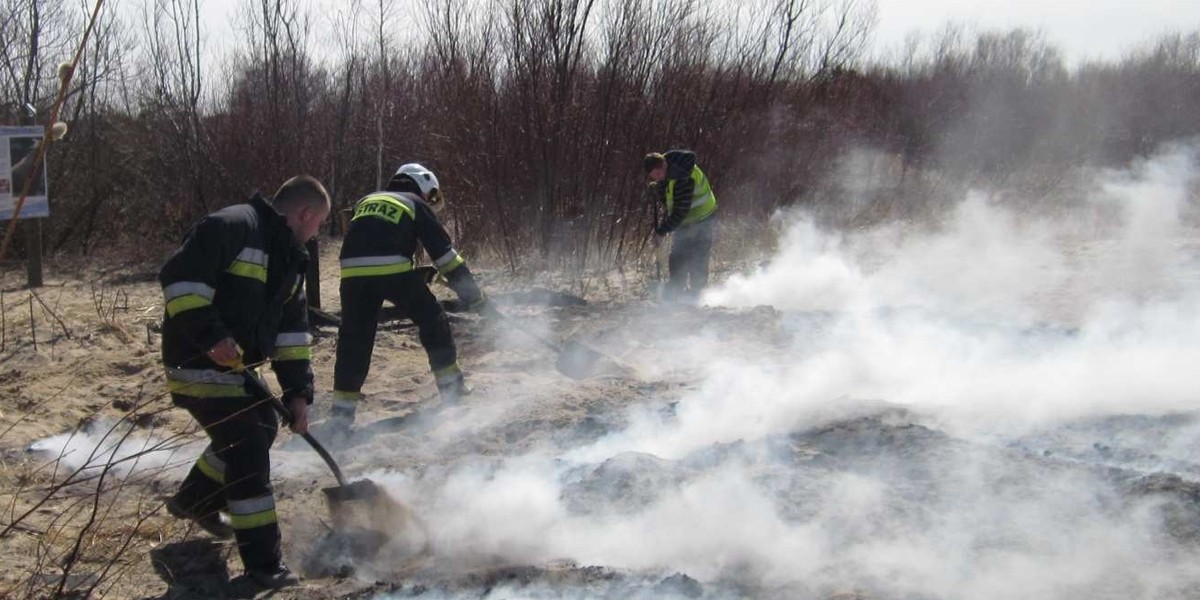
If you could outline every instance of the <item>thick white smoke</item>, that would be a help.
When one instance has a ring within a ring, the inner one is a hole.
[[[1181,594],[1200,579],[1194,550],[1173,544],[1155,503],[1122,492],[1132,471],[1117,475],[1076,462],[1008,448],[1038,431],[1068,438],[1066,425],[1115,414],[1161,415],[1192,410],[1200,381],[1200,284],[1196,246],[1183,219],[1196,181],[1196,153],[1177,148],[1125,171],[1101,173],[1085,202],[1064,212],[1011,210],[1013,199],[972,194],[936,229],[896,226],[846,234],[823,231],[801,215],[790,215],[774,261],[752,273],[733,277],[704,295],[711,312],[769,306],[778,311],[779,336],[749,330],[740,341],[698,325],[673,338],[654,340],[674,364],[692,365],[691,384],[660,402],[639,403],[624,416],[624,427],[585,442],[551,444],[522,456],[465,459],[413,476],[375,475],[405,497],[429,524],[439,560],[455,565],[540,564],[558,560],[644,572],[684,572],[704,583],[704,597],[827,597],[841,590],[863,590],[875,597],[1020,598],[1161,598]],[[1144,472],[1165,464],[1200,464],[1200,454],[1189,441],[1196,424],[1147,437],[1145,431],[1118,432],[1099,441],[1155,450]],[[507,597],[589,597],[589,590],[506,589]]]
[[[843,234],[818,230],[804,215],[788,215],[779,251],[769,265],[749,275],[736,275],[705,295],[708,305],[729,307],[767,305],[784,310],[823,310],[848,311],[915,306],[929,310],[986,317],[1041,318],[1056,316],[1055,309],[1088,310],[1101,300],[1163,298],[1165,292],[1180,292],[1179,277],[1194,281],[1195,255],[1186,250],[1194,245],[1180,219],[1196,178],[1196,151],[1189,147],[1179,147],[1127,170],[1100,173],[1085,205],[1059,210],[1031,210],[1018,197],[971,193],[932,234],[927,226],[891,225],[868,231]]]
[[[1087,204],[1048,218],[1045,213],[1020,215],[978,194],[971,194],[936,233],[912,232],[896,225],[860,234],[823,233],[801,216],[788,228],[776,260],[753,274],[734,277],[705,295],[712,306],[768,305],[787,311],[829,310],[834,316],[833,342],[819,355],[821,378],[843,377],[826,394],[879,398],[907,404],[970,406],[990,418],[1003,414],[1031,417],[1119,411],[1158,412],[1189,407],[1200,376],[1189,367],[1200,355],[1193,341],[1200,328],[1199,254],[1180,218],[1195,180],[1196,153],[1189,148],[1178,148],[1126,171],[1101,174]],[[790,387],[806,379],[793,373],[784,378]],[[818,366],[792,363],[791,370]]]
[[[131,422],[122,421],[117,423],[98,421],[74,431],[56,435],[33,442],[27,449],[47,461],[55,464],[55,473],[64,476],[75,472],[75,480],[89,478],[105,471],[107,476],[124,478],[139,473],[181,469],[190,462],[189,458],[201,451],[204,447],[189,438],[175,438],[165,439],[135,428]]]

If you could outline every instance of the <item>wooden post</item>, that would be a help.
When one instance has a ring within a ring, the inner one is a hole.
[[[320,296],[319,250],[318,239],[314,237],[305,244],[310,258],[307,268],[306,277],[306,296],[308,307],[312,309],[321,309]]]
[[[22,224],[25,243],[28,287],[32,289],[43,286],[42,253],[42,218],[26,218]]]
[[[26,251],[27,283],[30,289],[43,286],[42,254],[42,235],[40,218],[26,218],[22,224]],[[25,113],[20,120],[21,126],[31,126],[36,124],[37,111],[32,104],[25,103]],[[39,176],[44,178],[47,158],[43,155],[43,162]],[[20,193],[20,190],[12,190],[14,196]],[[50,131],[44,131],[43,136],[48,135]],[[11,218],[17,218],[18,214],[13,214]],[[47,197],[50,190],[45,190]],[[36,189],[35,185],[29,189]]]

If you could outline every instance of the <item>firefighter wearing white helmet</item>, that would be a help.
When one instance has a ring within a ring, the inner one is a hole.
[[[444,202],[437,177],[428,169],[417,163],[408,163],[400,166],[384,190],[367,195],[357,202],[340,254],[342,315],[339,327],[334,374],[334,396],[331,414],[333,420],[342,424],[352,423],[372,356],[379,312],[384,300],[389,300],[416,325],[440,394],[444,401],[455,402],[467,392],[448,320],[440,304],[428,288],[427,281],[413,263],[418,244],[422,245],[436,268],[463,302],[474,310],[485,311],[488,302],[462,257],[453,247],[450,237],[434,214]]]
[[[423,199],[435,212],[440,212],[443,205],[443,200],[438,180],[435,174],[418,163],[408,163],[399,167],[393,178],[394,181],[397,177],[406,176],[416,184]]]

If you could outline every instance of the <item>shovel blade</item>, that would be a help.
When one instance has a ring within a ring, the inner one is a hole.
[[[386,532],[396,527],[396,523],[407,522],[411,515],[411,511],[401,503],[393,498],[382,488],[373,481],[364,479],[346,484],[323,489],[335,528],[343,531],[355,528],[367,530],[380,530]]]
[[[563,374],[573,379],[585,379],[594,374],[597,365],[604,357],[601,353],[577,341],[568,341],[563,345],[556,361],[556,368]]]
[[[361,500],[368,500],[377,497],[381,492],[377,485],[371,480],[365,479],[333,487],[321,489],[330,505],[333,506],[343,503]]]

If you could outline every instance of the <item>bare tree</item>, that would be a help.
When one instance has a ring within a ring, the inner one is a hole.
[[[643,153],[681,145],[696,149],[726,211],[759,219],[784,203],[834,203],[825,180],[848,147],[875,146],[900,157],[900,202],[920,202],[922,182],[943,171],[980,185],[994,185],[1035,170],[1052,186],[1056,175],[1091,160],[1111,165],[1150,152],[1166,140],[1200,132],[1200,113],[1188,109],[1200,88],[1197,33],[1163,36],[1121,61],[1066,69],[1059,52],[1036,31],[978,32],[951,26],[926,41],[913,37],[895,63],[863,62],[876,14],[872,0],[756,0],[719,6],[697,0],[434,0],[413,6],[413,20],[395,2],[354,0],[338,5],[326,38],[314,40],[314,22],[301,0],[242,0],[239,5],[244,42],[215,75],[204,70],[197,0],[146,0],[138,62],[115,20],[104,30],[107,41],[90,46],[69,106],[73,137],[54,151],[55,210],[71,216],[57,230],[58,248],[77,240],[81,249],[110,240],[173,237],[198,214],[302,170],[323,177],[340,206],[383,184],[398,160],[420,160],[437,170],[450,199],[447,219],[459,244],[500,257],[509,269],[619,265],[640,253],[652,218],[638,161]],[[7,101],[0,116],[15,121],[24,102],[43,108],[54,90],[53,64],[67,52],[77,16],[65,0],[0,0],[0,89]]]
[[[357,107],[354,93],[362,94],[362,80],[365,76],[366,52],[363,47],[361,28],[363,7],[361,0],[351,0],[338,8],[334,15],[332,31],[336,47],[341,49],[338,59],[337,89],[335,128],[333,142],[335,150],[330,157],[330,174],[326,184],[333,197],[335,212],[351,202],[355,187],[353,174],[357,169],[358,153],[353,151],[359,144],[351,144],[350,134]]]
[[[112,138],[111,126],[105,117],[111,111],[127,108],[120,91],[130,72],[129,58],[133,53],[135,40],[121,17],[112,11],[98,13],[86,48],[74,70],[73,89],[68,92],[65,116],[75,129],[75,139],[86,140],[86,144],[62,144],[51,157],[57,160],[59,175],[54,178],[57,211],[69,214],[68,218],[55,219],[58,231],[55,249],[61,249],[71,237],[78,233],[80,248],[86,252],[90,247],[99,226],[102,207],[121,187],[120,169],[115,167],[123,156],[106,145]]]
[[[0,58],[0,94],[5,100],[2,117],[11,123],[26,116],[25,107],[30,106],[43,113],[55,99],[58,89],[55,68],[58,62],[71,57],[75,49],[75,34],[81,30],[80,16],[72,10],[71,4],[63,0],[0,0],[0,44],[6,50]]]
[[[139,100],[148,118],[157,122],[147,132],[158,148],[168,150],[146,158],[167,172],[186,174],[185,178],[161,182],[169,187],[159,190],[166,195],[185,188],[196,211],[203,213],[212,209],[207,181],[216,166],[209,160],[211,145],[201,111],[204,81],[199,0],[155,0],[144,9],[143,19],[147,30],[146,50],[150,80]]]

